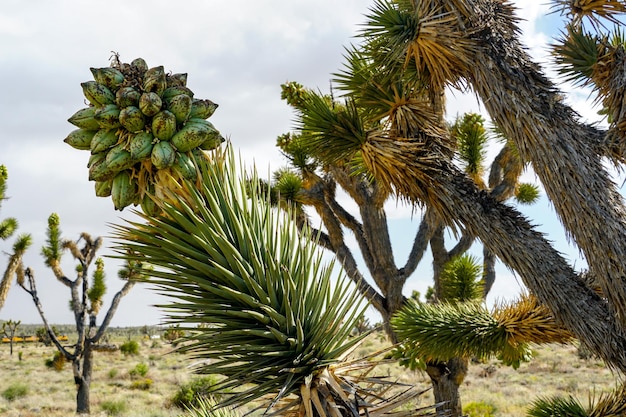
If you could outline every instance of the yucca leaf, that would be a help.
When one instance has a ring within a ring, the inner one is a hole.
[[[589,417],[589,415],[580,403],[576,399],[571,396],[567,397],[560,397],[540,398],[534,401],[533,403],[527,411],[527,416],[532,417]]]
[[[216,160],[213,165],[199,164],[203,181],[197,187],[185,183],[177,195],[172,191],[160,205],[164,213],[157,218],[141,215],[145,223],[133,222],[116,228],[119,257],[137,259],[156,266],[149,280],[173,301],[165,306],[169,321],[189,329],[186,343],[180,344],[180,350],[203,362],[196,370],[203,373],[219,373],[226,377],[217,385],[220,389],[239,388],[225,404],[242,404],[272,393],[279,396],[297,392],[304,379],[337,360],[359,340],[349,338],[350,331],[366,305],[354,286],[330,268],[322,267],[323,259],[312,240],[301,236],[289,216],[272,210],[266,196],[260,190],[255,173],[244,180],[235,165],[232,149],[224,160]],[[240,391],[244,384],[252,384],[250,389]],[[210,324],[199,329],[193,325]],[[126,249],[134,251],[135,255],[128,255]]]

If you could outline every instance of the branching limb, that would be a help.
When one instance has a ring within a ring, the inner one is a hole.
[[[115,295],[111,302],[111,304],[103,321],[94,337],[91,340],[91,342],[96,345],[109,326],[112,319],[115,314],[121,300],[133,287],[137,281],[127,280],[124,285]]]
[[[45,315],[40,299],[38,298],[36,285],[34,275],[34,271],[30,268],[26,268],[25,272],[28,282],[28,288],[26,287],[24,282],[18,283],[31,297],[43,322],[46,331],[55,347],[61,352],[68,361],[72,361],[77,357],[76,353],[70,353],[60,342],[49,323]]]
[[[432,221],[432,217],[430,211],[427,209],[423,217],[413,242],[413,244],[405,266],[401,270],[402,275],[405,277],[409,277],[415,270],[421,261],[432,235],[434,229]]]

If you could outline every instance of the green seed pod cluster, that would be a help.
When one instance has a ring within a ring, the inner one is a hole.
[[[89,180],[94,181],[97,196],[112,198],[116,210],[121,210],[130,205],[140,205],[146,214],[153,215],[157,209],[151,197],[158,194],[159,187],[167,187],[168,181],[179,179],[193,179],[198,177],[196,159],[204,155],[201,151],[214,150],[225,140],[208,119],[219,106],[211,101],[194,98],[194,94],[187,86],[187,74],[167,74],[162,66],[148,67],[144,59],[138,58],[129,63],[121,63],[116,54],[109,68],[90,68],[94,79],[80,84],[89,106],[79,110],[67,120],[76,127],[63,141],[77,149],[90,151],[91,155],[88,162]]]

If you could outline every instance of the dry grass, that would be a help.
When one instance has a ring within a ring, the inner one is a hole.
[[[463,403],[481,402],[493,406],[496,410],[495,416],[524,416],[526,407],[537,396],[572,394],[580,397],[585,404],[590,393],[607,391],[616,386],[617,378],[597,359],[580,359],[574,346],[549,345],[536,348],[534,361],[524,364],[517,370],[502,366],[496,361],[471,364],[468,376],[462,388]],[[181,411],[168,405],[168,401],[178,389],[179,385],[194,377],[187,368],[190,362],[187,358],[178,354],[170,354],[171,346],[163,341],[146,340],[136,336],[141,346],[138,356],[125,356],[119,352],[108,353],[100,352],[96,353],[91,395],[92,416],[106,416],[105,407],[121,403],[123,411],[118,415],[160,417],[179,416]],[[6,417],[48,416],[52,417],[72,415],[75,409],[75,390],[70,366],[59,372],[45,366],[45,361],[54,355],[54,348],[36,344],[17,344],[14,348],[14,354],[10,357],[8,344],[1,344],[0,350],[0,394],[12,385],[19,383],[29,387],[26,396],[10,402],[0,396],[0,416]],[[379,372],[397,377],[402,382],[416,383],[420,387],[427,387],[429,383],[426,374],[410,372],[393,365],[382,365]],[[133,383],[129,371],[140,363],[148,364],[149,370],[145,377],[154,381],[148,390],[130,388]],[[385,338],[377,334],[366,340],[361,349],[361,355],[374,352],[386,344]],[[128,337],[121,336],[114,340],[118,345]],[[426,404],[432,401],[429,395],[420,402]]]

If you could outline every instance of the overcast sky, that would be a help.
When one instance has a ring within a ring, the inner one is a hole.
[[[47,218],[53,211],[59,214],[64,237],[74,239],[83,231],[106,238],[111,233],[107,224],[133,217],[127,212],[115,212],[110,198],[97,198],[87,177],[88,152],[72,149],[62,141],[73,128],[66,119],[85,104],[79,83],[92,79],[89,67],[108,67],[113,50],[124,63],[141,56],[151,66],[163,65],[166,71],[188,73],[188,85],[198,98],[208,98],[221,105],[211,120],[250,164],[254,162],[261,173],[280,167],[284,161],[274,146],[275,138],[292,127],[293,113],[280,98],[280,84],[291,80],[327,91],[331,73],[341,68],[344,48],[352,42],[372,2],[368,0],[273,0],[188,0],[183,2],[136,0],[132,2],[117,0],[97,3],[74,0],[32,1],[4,0],[0,14],[0,160],[9,170],[8,197],[0,209],[0,218],[15,217],[20,221],[19,232],[33,234],[34,243],[24,262],[35,270],[41,300],[52,323],[71,323],[67,289],[57,282],[41,260],[40,249],[44,243]],[[521,9],[525,42],[536,59],[544,59],[550,35],[557,33],[557,18],[537,20],[549,9],[535,0],[514,1]],[[114,326],[156,324],[162,320],[162,312],[151,305],[165,301],[140,284],[123,300],[113,322]],[[15,319],[27,323],[40,323],[39,318],[31,300],[23,290],[14,285],[0,314],[0,320]],[[545,200],[527,211],[555,242],[560,250],[571,253]],[[398,208],[389,213],[399,258],[403,259],[413,234],[406,233],[410,209]],[[520,290],[511,272],[500,271],[493,297],[510,297]],[[451,95],[449,115],[480,110],[473,96]],[[407,288],[424,290],[429,283],[430,266],[425,259],[425,266]],[[107,260],[109,298],[120,286],[114,260]],[[4,270],[13,239],[0,243],[0,270]],[[594,117],[581,93],[572,98],[580,112]],[[74,268],[68,253],[65,269],[68,275]]]

